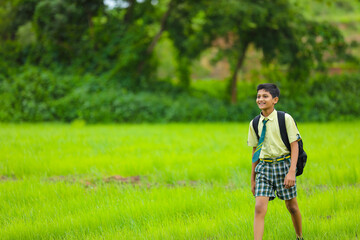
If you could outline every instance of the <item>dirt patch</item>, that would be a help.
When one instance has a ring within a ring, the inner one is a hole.
[[[1,175],[0,177],[0,181],[15,181],[18,179],[13,175],[14,176],[9,176]]]
[[[76,176],[78,177],[70,176],[53,176],[45,179],[45,181],[55,182],[78,183],[85,186],[87,188],[95,188],[100,185],[108,184],[129,185],[143,187],[147,188],[151,188],[162,185],[161,183],[157,182],[149,182],[147,177],[139,175],[131,176],[112,175],[112,176],[99,177],[99,178],[88,176]],[[197,187],[202,184],[201,182],[192,180],[190,181],[180,180],[175,182],[166,184],[165,182],[164,185],[170,188],[179,187],[186,187],[184,186],[193,187]]]
[[[45,181],[54,182],[78,183],[79,183],[83,185],[88,188],[93,188],[97,186],[97,185],[114,183],[123,184],[141,185],[144,181],[142,181],[146,178],[143,176],[132,176],[126,177],[118,175],[109,176],[105,177],[97,178],[93,178],[85,176],[77,176],[79,177],[71,176],[65,176],[59,175],[61,176],[54,176],[44,179]]]
[[[139,184],[141,182],[141,178],[140,176],[136,176],[124,177],[119,175],[115,175],[113,176],[107,177],[102,180],[106,183],[115,182],[124,183]]]

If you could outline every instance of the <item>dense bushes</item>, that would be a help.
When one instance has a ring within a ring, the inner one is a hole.
[[[87,75],[82,77],[73,77],[57,74],[47,70],[28,66],[24,72],[13,77],[2,78],[0,85],[0,121],[27,121],[58,121],[69,122],[79,118],[91,123],[102,122],[161,122],[184,121],[209,121],[244,120],[248,117],[237,116],[240,108],[229,106],[219,99],[198,91],[182,91],[167,84],[159,84],[159,88],[151,86],[152,92],[130,92],[116,84],[109,81],[104,78]]]
[[[346,120],[352,120],[360,117],[360,103],[358,100],[360,89],[360,74],[348,74],[344,75],[340,75],[328,76],[320,75],[311,79],[309,82],[288,92],[281,99],[279,106],[293,115],[293,116],[302,121],[323,121]]]
[[[54,120],[52,104],[58,99],[65,97],[73,89],[77,86],[75,78],[65,77],[58,76],[51,72],[33,67],[28,67],[25,71],[12,77],[0,77],[0,117],[1,121],[45,121]]]
[[[240,83],[239,88],[239,101],[237,105],[231,105],[217,96],[211,95],[204,91],[196,90],[185,91],[165,84],[159,84],[159,88],[153,86],[151,91],[130,92],[103,77],[90,75],[81,76],[69,76],[33,67],[27,67],[23,73],[10,77],[0,77],[0,121],[13,122],[28,121],[32,122],[45,121],[55,121],[70,122],[77,119],[82,119],[89,123],[106,122],[164,122],[225,121],[247,121],[256,115],[259,111],[255,103],[255,83]],[[318,76],[300,87],[289,85],[280,87],[284,88],[277,109],[289,112],[299,121],[312,121],[345,120],[354,119],[360,116],[360,103],[357,99],[360,86],[360,75],[339,75],[330,77]]]

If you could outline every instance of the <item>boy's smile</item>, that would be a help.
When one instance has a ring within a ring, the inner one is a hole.
[[[278,101],[278,97],[273,98],[269,91],[262,89],[258,91],[257,96],[256,102],[259,108],[260,109],[264,112],[268,112],[271,113],[274,108],[274,106]]]

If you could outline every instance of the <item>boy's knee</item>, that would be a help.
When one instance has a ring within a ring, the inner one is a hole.
[[[299,212],[299,209],[297,203],[287,202],[286,201],[286,206],[291,215],[295,214]]]
[[[255,214],[258,215],[265,215],[267,210],[267,204],[260,203],[256,203],[255,206]]]

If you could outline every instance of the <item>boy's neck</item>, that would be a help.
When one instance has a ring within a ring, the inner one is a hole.
[[[265,109],[261,111],[263,112],[261,112],[264,117],[268,117],[275,109],[273,108],[271,109]]]

